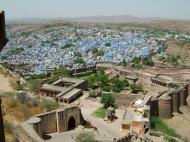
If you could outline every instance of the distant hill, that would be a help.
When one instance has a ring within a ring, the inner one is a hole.
[[[190,32],[190,21],[184,20],[171,19],[153,18],[141,18],[128,15],[125,15],[121,16],[99,16],[85,17],[67,18],[41,18],[22,19],[12,20],[7,20],[7,23],[10,24],[14,24],[14,23],[18,24],[23,23],[21,24],[32,23],[41,23],[60,22],[71,22],[90,23],[97,23],[101,24],[106,23],[120,24],[127,23],[127,24],[139,27],[152,28],[165,29],[181,31],[186,32]]]
[[[140,18],[128,15],[123,15],[125,16],[100,16],[84,17],[69,18],[65,18],[65,20],[70,21],[80,22],[95,23],[126,23],[137,22],[144,21],[144,19],[142,18]]]

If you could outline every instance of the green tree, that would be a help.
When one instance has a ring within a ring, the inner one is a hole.
[[[28,81],[29,89],[30,91],[34,93],[36,92],[39,87],[41,87],[42,83],[42,80],[38,79],[31,79]]]
[[[74,63],[79,64],[84,64],[85,63],[83,59],[81,58],[77,58],[74,62]]]
[[[112,83],[113,87],[112,85],[112,90],[115,92],[120,92],[124,89],[124,85],[123,81],[119,80],[118,78],[114,78],[112,81],[113,85]]]
[[[104,56],[104,51],[103,50],[99,50],[98,52],[98,56]]]
[[[95,78],[96,76],[97,81],[101,82],[103,84],[108,84],[109,83],[109,79],[107,75],[106,75],[104,70],[102,70],[98,72],[95,74]]]
[[[111,43],[109,42],[104,44],[106,45],[104,46],[111,46]]]
[[[72,77],[73,75],[71,71],[61,67],[62,68],[59,68],[53,71],[52,75],[51,76],[50,81],[53,81],[59,78],[60,77]]]
[[[151,60],[145,60],[144,62],[143,60],[143,65],[153,67],[154,66],[154,62]]]
[[[104,87],[104,85],[101,87],[102,91],[109,92],[110,92],[111,88],[109,85],[105,85]]]
[[[133,68],[138,70],[142,68],[142,66],[139,62],[138,64],[134,64],[133,67]]]
[[[89,76],[87,82],[88,80],[88,87],[93,89],[95,86],[95,77],[93,76]]]
[[[17,84],[16,89],[17,90],[19,91],[24,90],[24,86],[22,85]]]
[[[180,58],[174,55],[172,55],[168,57],[167,61],[173,65],[177,65],[178,63],[178,59]]]
[[[122,65],[127,65],[127,63],[125,59],[126,58],[123,58],[122,63]]]
[[[104,108],[106,108],[110,106],[114,106],[115,102],[115,98],[112,97],[111,94],[105,94],[104,95],[103,94],[101,98],[101,102],[104,106]]]
[[[123,85],[126,87],[129,87],[129,84],[128,80],[124,79],[123,81]]]
[[[78,51],[73,54],[78,57],[82,57],[81,53]]]
[[[139,64],[141,62],[141,58],[139,57],[135,57],[132,59],[132,63],[137,64]]]
[[[93,55],[94,54],[98,53],[98,48],[93,48],[92,51]]]

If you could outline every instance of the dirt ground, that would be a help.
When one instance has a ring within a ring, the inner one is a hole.
[[[183,114],[175,113],[174,112],[174,116],[170,119],[166,120],[165,121],[169,127],[175,129],[175,131],[179,134],[184,138],[190,142],[190,117],[189,119],[190,113],[190,109],[188,107],[184,107],[180,109],[182,113]]]
[[[183,43],[178,41],[179,42],[175,41],[169,41],[165,42],[165,43],[167,47],[166,52],[164,52],[164,54],[169,55],[175,55],[180,57],[180,65],[185,66],[190,66],[190,43],[184,44]]]
[[[13,88],[11,86],[8,78],[1,74],[0,75],[0,93],[9,92],[13,91]]]
[[[131,102],[132,102],[136,99],[140,97],[141,97],[141,95],[137,95],[129,93],[123,94],[115,94],[117,93],[111,95],[116,99],[116,101],[117,105],[118,103],[118,107],[125,107],[129,106]]]

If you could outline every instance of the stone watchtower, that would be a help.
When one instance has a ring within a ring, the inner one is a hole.
[[[0,11],[0,49],[1,51],[6,44],[7,42],[8,41],[6,37],[5,22],[5,14],[3,10],[1,13]]]

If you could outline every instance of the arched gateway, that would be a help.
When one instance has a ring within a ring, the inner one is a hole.
[[[76,127],[76,122],[74,117],[70,117],[68,123],[68,130],[72,130],[73,129]]]

